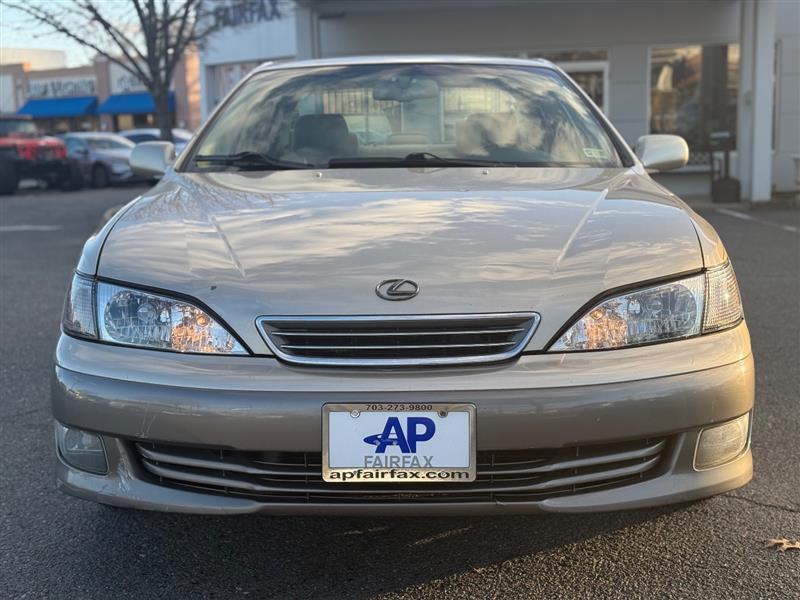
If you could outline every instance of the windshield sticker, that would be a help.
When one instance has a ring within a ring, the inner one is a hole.
[[[608,154],[604,149],[600,148],[583,148],[584,154],[589,158],[594,159],[598,159],[600,160],[608,158]]]

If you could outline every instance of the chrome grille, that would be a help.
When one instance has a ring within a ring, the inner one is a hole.
[[[135,447],[143,467],[150,477],[160,484],[210,493],[246,497],[272,503],[343,503],[522,502],[571,495],[626,485],[657,475],[669,446],[666,437],[611,444],[579,446],[559,449],[542,449],[477,452],[477,480],[469,483],[429,484],[420,485],[336,484],[323,482],[321,472],[321,453],[257,452],[191,448],[153,443],[136,443]]]
[[[539,321],[539,315],[535,313],[500,313],[502,314],[375,316],[339,317],[333,316],[262,317],[257,320],[264,337],[273,352],[282,359],[299,364],[353,366],[395,366],[440,365],[493,362],[511,359],[520,353],[531,338]]]

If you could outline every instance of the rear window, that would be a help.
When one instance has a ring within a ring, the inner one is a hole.
[[[495,164],[499,166],[582,167],[623,167],[618,150],[594,109],[560,73],[548,68],[495,65],[389,64],[277,70],[254,75],[206,127],[187,164],[192,170],[221,170],[245,164],[224,158],[248,156],[247,166],[257,165],[256,156],[283,168],[353,166],[403,166],[409,157],[461,164]]]

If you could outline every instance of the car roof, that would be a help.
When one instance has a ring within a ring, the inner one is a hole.
[[[298,68],[307,68],[333,66],[395,64],[471,64],[517,66],[533,66],[557,69],[559,68],[551,62],[544,59],[526,59],[495,56],[449,55],[373,55],[369,56],[359,56],[304,60],[281,62],[266,62],[256,68],[255,72],[283,69]]]

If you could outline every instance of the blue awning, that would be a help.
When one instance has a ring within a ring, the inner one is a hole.
[[[142,114],[155,112],[155,108],[154,101],[151,94],[147,92],[141,92],[139,93],[117,94],[109,96],[97,109],[97,114]],[[174,92],[170,92],[169,101],[169,107],[170,111],[174,111]]]
[[[17,114],[24,115],[29,115],[33,118],[45,118],[74,117],[94,114],[94,110],[97,104],[97,100],[95,96],[82,96],[80,97],[48,98],[30,99],[17,111]]]

